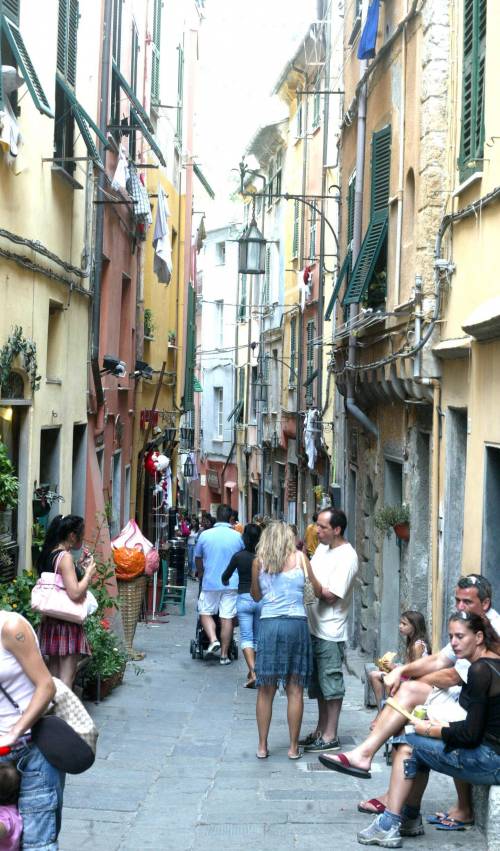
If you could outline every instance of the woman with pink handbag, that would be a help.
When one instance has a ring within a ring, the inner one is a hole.
[[[77,568],[70,554],[70,550],[78,550],[82,546],[84,531],[84,519],[75,515],[58,516],[53,520],[48,528],[42,550],[36,566],[39,574],[53,572],[60,575],[67,597],[76,604],[84,601],[96,569],[94,559],[89,555]],[[48,667],[52,675],[62,680],[68,687],[72,688],[79,659],[81,655],[92,655],[82,623],[69,622],[60,618],[44,616],[39,629],[40,648],[42,655],[48,657]]]

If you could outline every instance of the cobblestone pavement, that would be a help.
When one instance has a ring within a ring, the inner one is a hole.
[[[390,773],[380,752],[374,764],[372,781],[360,781],[323,769],[314,755],[293,763],[287,759],[286,698],[276,696],[270,740],[270,759],[256,760],[255,692],[244,688],[245,671],[243,659],[224,668],[215,662],[192,661],[188,645],[194,634],[196,586],[191,582],[186,617],[171,614],[168,624],[139,626],[134,646],[147,652],[141,676],[128,669],[123,685],[99,705],[89,706],[101,730],[96,765],[84,775],[67,778],[60,851],[175,851],[210,851],[228,848],[238,851],[254,846],[257,851],[316,850],[326,843],[345,849],[359,849],[355,832],[370,823],[370,817],[357,812],[356,801],[382,793]],[[347,694],[342,713],[340,738],[347,747],[365,736],[372,713],[364,710],[362,685],[357,678],[347,675]],[[429,827],[424,837],[404,840],[405,849],[486,849],[485,841],[477,830],[448,834]],[[452,781],[442,776],[433,776],[426,796],[425,813],[453,802]],[[315,715],[313,702],[306,701],[304,729],[311,730]]]

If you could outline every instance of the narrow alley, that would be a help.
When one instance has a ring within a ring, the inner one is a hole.
[[[124,684],[98,706],[90,703],[90,709],[100,728],[96,766],[85,774],[67,779],[60,844],[60,851],[213,851],[230,846],[233,851],[243,851],[253,846],[260,851],[288,851],[292,848],[315,851],[323,842],[346,849],[359,849],[355,833],[370,823],[370,817],[357,812],[356,802],[383,792],[389,773],[381,754],[375,759],[372,782],[357,781],[322,768],[314,755],[293,763],[287,759],[286,700],[277,696],[270,740],[271,758],[260,762],[256,758],[255,692],[244,688],[244,664],[241,659],[227,668],[190,658],[189,643],[194,634],[196,586],[191,582],[186,617],[172,613],[166,625],[139,625],[135,645],[148,653],[141,665],[144,673],[137,675],[129,664]],[[340,731],[342,744],[363,739],[373,714],[363,708],[363,686],[358,678],[349,675]],[[484,838],[476,829],[448,835],[428,827],[424,837],[403,840],[406,850],[486,849]],[[425,814],[452,803],[452,781],[436,775],[431,781],[424,803]],[[304,730],[314,724],[313,702],[306,701]]]

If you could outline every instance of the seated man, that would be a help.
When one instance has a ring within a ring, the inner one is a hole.
[[[410,712],[416,705],[425,703],[431,695],[434,687],[449,691],[442,696],[442,702],[456,703],[460,692],[460,684],[466,675],[466,663],[462,659],[455,668],[457,660],[450,643],[438,653],[399,667],[385,677],[385,687],[392,697],[397,691],[397,703]],[[325,754],[318,758],[328,768],[360,778],[371,778],[370,767],[374,755],[386,740],[400,731],[402,727],[402,716],[398,711],[386,705],[378,717],[375,727],[364,741],[350,752],[335,755]],[[500,615],[491,606],[491,586],[487,579],[477,574],[470,574],[459,579],[455,591],[455,602],[457,611],[466,611],[488,617],[496,631],[500,636]],[[472,821],[470,787],[457,781],[458,805],[445,815],[457,821]],[[414,679],[401,682],[403,675]],[[382,803],[379,798],[371,799]],[[437,697],[434,692],[433,702]]]

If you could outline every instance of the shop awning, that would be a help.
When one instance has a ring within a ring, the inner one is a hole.
[[[193,169],[194,173],[202,185],[209,196],[213,200],[215,197],[215,193],[214,191],[203,174],[199,166],[195,163],[193,163]]]

